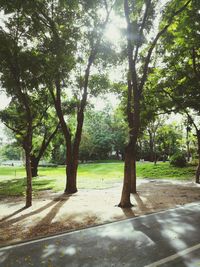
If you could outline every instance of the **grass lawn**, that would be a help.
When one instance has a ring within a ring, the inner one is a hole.
[[[123,178],[123,162],[108,162],[106,163],[98,163],[80,164],[78,171],[78,188],[99,189],[107,188],[112,187],[113,184],[117,182],[122,182]],[[195,166],[190,166],[183,168],[178,168],[170,166],[168,162],[164,163],[158,163],[155,165],[152,163],[142,163],[138,162],[137,165],[137,174],[138,178],[163,179],[168,179],[191,180],[194,176],[195,170]],[[25,178],[25,172],[24,168],[20,167],[0,167],[0,196],[24,195],[26,182]],[[39,177],[33,179],[33,191],[47,190],[60,191],[64,190],[65,184],[65,167],[45,167],[47,168],[41,167],[43,168],[39,168]]]

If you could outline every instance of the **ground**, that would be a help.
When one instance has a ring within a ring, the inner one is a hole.
[[[39,192],[34,196],[33,202],[33,206],[24,210],[24,197],[16,197],[4,198],[0,200],[1,207],[0,222],[0,246],[6,245],[12,243],[48,235],[60,232],[67,231],[119,220],[144,214],[150,213],[175,207],[200,200],[200,186],[192,182],[140,179],[138,182],[138,193],[132,196],[132,202],[135,206],[131,209],[123,209],[116,207],[120,199],[122,184],[118,183],[113,184],[112,188],[108,188],[103,190],[95,189],[82,189],[77,193],[71,196],[65,196],[62,192],[56,193],[47,190]]]

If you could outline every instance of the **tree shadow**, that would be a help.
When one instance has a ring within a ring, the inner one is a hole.
[[[186,240],[176,237],[176,233],[176,229],[170,229],[170,222],[174,222],[178,225],[182,223],[183,224],[181,216],[176,214],[176,211],[171,211],[168,216],[162,218],[162,213],[155,214],[155,219],[152,217],[144,216],[140,221],[140,217],[135,220],[131,220],[130,223],[134,232],[139,232],[148,240],[153,244],[146,244],[146,249],[142,253],[144,258],[151,254],[152,262],[159,260],[160,256],[161,259],[166,257],[165,251],[170,252],[169,256],[175,254],[178,252],[176,245],[181,245],[187,244]],[[137,203],[138,207],[141,211],[145,211],[147,214],[148,209],[142,200],[139,194],[137,193],[133,195]],[[134,208],[121,208],[127,218],[135,217]],[[187,265],[184,258],[180,257],[178,259],[180,266],[186,267]],[[169,228],[165,228],[162,223],[164,221],[169,221]],[[170,239],[170,234],[167,233],[171,230],[171,234],[175,236],[174,238]],[[185,223],[185,227],[188,227],[189,225],[190,218],[188,218],[188,222]],[[192,235],[194,229],[190,229]],[[163,247],[160,251],[159,247]],[[160,253],[156,253],[157,250]],[[167,238],[164,237],[167,235]]]
[[[130,218],[135,217],[135,213],[133,212],[133,208],[121,208],[124,214],[127,218]]]
[[[137,192],[136,194],[132,194],[137,204],[138,208],[141,212],[146,212],[144,213],[148,212],[148,209],[142,200],[139,194]],[[125,216],[128,218],[136,217],[136,215],[133,210],[134,210],[134,206],[135,206],[134,204],[133,208],[121,208]]]
[[[182,242],[189,247],[191,245],[184,231],[178,231],[177,227],[184,223],[184,227],[191,235],[195,235],[198,241],[198,228],[195,229],[195,226],[190,226],[194,219],[188,215],[194,212],[192,210],[177,212],[177,209],[163,213],[159,213],[130,220],[123,221],[116,223],[89,229],[72,233],[67,236],[63,235],[56,238],[54,237],[34,244],[30,244],[27,250],[20,246],[12,250],[4,250],[1,256],[3,266],[7,266],[13,265],[13,262],[17,262],[16,267],[27,266],[27,257],[30,257],[30,261],[34,267],[43,265],[48,266],[114,266],[118,267],[125,266],[136,266],[141,267],[174,254],[178,252],[176,242]],[[61,199],[45,217],[41,222],[52,224],[52,219],[56,210],[62,206]],[[178,260],[178,265],[173,265],[173,261],[162,266],[188,266],[187,259],[179,257]],[[132,213],[134,209],[122,209],[128,216]],[[71,225],[74,224],[74,220],[76,215],[72,215],[70,220],[72,221]],[[172,227],[171,222],[175,222],[175,228]],[[177,236],[170,236],[174,233]]]
[[[0,226],[3,227],[7,227],[11,225],[12,224],[16,223],[25,219],[31,216],[39,213],[51,207],[52,206],[54,206],[56,202],[63,202],[60,200],[66,199],[63,197],[66,197],[67,199],[72,195],[61,194],[63,195],[61,195],[45,205],[35,210],[23,215],[19,216],[16,218],[15,218],[8,220],[5,218],[1,219]],[[20,211],[16,211],[16,214],[20,212],[26,208],[22,208]],[[15,216],[12,214],[7,217]],[[56,209],[55,210],[56,212]]]
[[[16,215],[26,209],[26,207],[23,207],[21,208],[9,215],[1,219],[0,218],[0,223]]]
[[[132,194],[135,199],[136,202],[139,209],[140,210],[143,212],[146,212],[144,213],[148,212],[148,209],[142,200],[139,194],[137,192],[136,194]]]
[[[26,236],[29,237],[30,237],[47,233],[49,232],[49,228],[51,225],[53,220],[56,216],[63,205],[67,202],[70,197],[69,195],[63,194],[62,195],[55,199],[54,200],[54,204],[55,204],[45,217],[35,226],[30,230],[28,235]],[[56,205],[55,203],[56,201]]]

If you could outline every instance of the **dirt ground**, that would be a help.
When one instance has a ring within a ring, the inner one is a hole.
[[[33,202],[33,206],[24,210],[24,198],[8,198],[0,200],[0,246],[2,246],[21,241],[67,231],[119,220],[163,210],[175,207],[200,200],[200,187],[194,183],[190,182],[164,181],[139,180],[138,187],[138,193],[131,196],[134,207],[131,209],[122,209],[117,206],[120,199],[122,184],[113,184],[113,188],[102,190],[79,190],[79,192],[71,196],[67,196],[61,193],[53,193],[48,191],[44,191],[34,196]]]

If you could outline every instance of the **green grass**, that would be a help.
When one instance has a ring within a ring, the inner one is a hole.
[[[107,188],[112,187],[114,183],[122,182],[123,178],[123,162],[108,162],[104,163],[100,163],[80,164],[78,171],[78,188],[99,189]],[[158,163],[156,166],[152,163],[137,163],[137,174],[138,178],[163,179],[167,179],[190,180],[194,177],[195,170],[195,166],[190,166],[183,168],[178,168],[170,166],[169,163]],[[20,167],[0,167],[0,196],[24,195],[26,186],[25,172],[24,168]],[[33,179],[33,188],[34,192],[42,190],[47,190],[60,191],[64,190],[65,184],[65,167],[43,167],[39,168],[39,172],[40,176]]]

